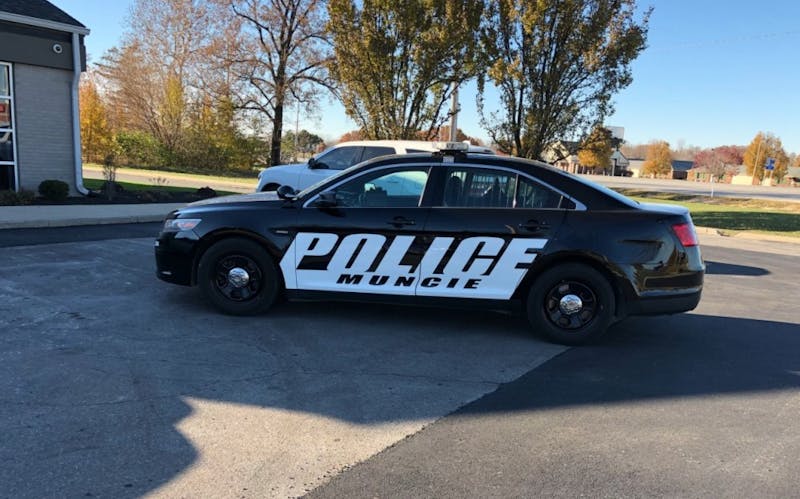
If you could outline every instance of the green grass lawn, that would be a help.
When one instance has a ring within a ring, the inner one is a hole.
[[[259,169],[254,169],[251,175],[247,176],[227,176],[193,173],[177,172],[162,170],[156,170],[140,168],[119,167],[117,171],[123,173],[135,173],[152,175],[153,179],[161,177],[168,179],[175,178],[179,178],[204,181],[215,181],[246,185],[251,187],[258,174]],[[87,163],[83,166],[96,170],[102,171],[103,166],[95,163]]]
[[[800,238],[800,203],[718,197],[688,196],[679,194],[650,192],[630,190],[620,190],[624,195],[641,202],[673,204],[687,206],[696,225],[730,231],[750,231],[796,237]]]

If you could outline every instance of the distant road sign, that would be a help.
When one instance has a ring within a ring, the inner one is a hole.
[[[765,169],[768,170],[774,170],[775,166],[775,158],[768,158],[766,163],[765,165]]]

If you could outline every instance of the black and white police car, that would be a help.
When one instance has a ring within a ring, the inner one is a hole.
[[[677,313],[694,309],[700,300],[705,268],[689,211],[675,206],[639,204],[611,190],[539,162],[464,152],[465,144],[447,143],[437,152],[377,158],[354,166],[300,192],[284,186],[275,193],[257,193],[206,200],[169,213],[155,246],[158,278],[172,283],[200,286],[210,302],[225,313],[243,315],[264,312],[279,298],[367,300],[520,310],[526,313],[534,331],[560,343],[581,344],[603,333],[613,323],[629,315]]]

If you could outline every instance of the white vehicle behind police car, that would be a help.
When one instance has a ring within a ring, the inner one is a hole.
[[[307,163],[300,163],[276,166],[264,169],[258,174],[259,181],[255,192],[274,191],[281,185],[287,185],[298,191],[306,188],[351,166],[377,157],[398,154],[404,154],[433,152],[437,150],[434,142],[402,140],[379,140],[375,141],[352,141],[339,143],[327,149],[321,153],[309,159]],[[469,145],[468,152],[473,153],[494,154],[494,151],[486,147]]]

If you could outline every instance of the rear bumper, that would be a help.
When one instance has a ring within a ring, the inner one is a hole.
[[[651,315],[672,314],[684,312],[695,309],[700,302],[702,290],[698,289],[688,292],[672,292],[651,296],[641,297],[631,303],[628,304],[628,315]]]

